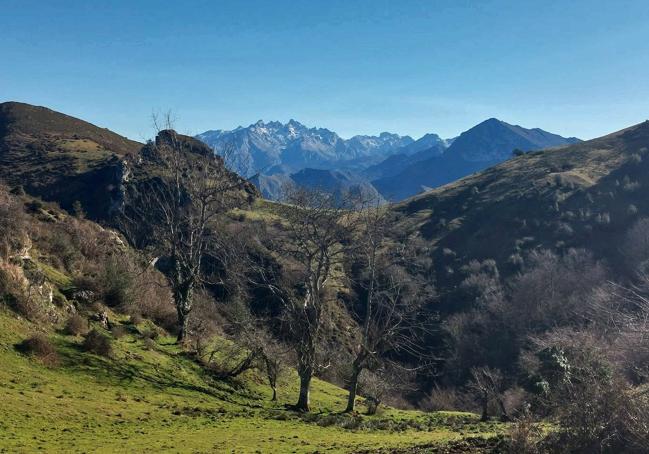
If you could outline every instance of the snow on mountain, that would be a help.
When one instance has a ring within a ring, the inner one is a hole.
[[[214,148],[217,153],[227,156],[229,166],[244,176],[249,176],[259,173],[266,173],[267,169],[276,166],[282,166],[289,172],[296,172],[306,167],[327,169],[337,167],[342,163],[362,160],[366,158],[381,159],[388,156],[396,150],[416,142],[410,137],[384,132],[377,136],[355,136],[347,140],[343,139],[334,132],[324,128],[309,128],[292,119],[285,124],[275,121],[265,123],[261,120],[247,127],[239,127],[231,131],[219,130],[209,130],[195,137]]]

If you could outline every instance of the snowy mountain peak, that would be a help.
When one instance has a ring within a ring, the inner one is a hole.
[[[331,168],[341,163],[359,160],[384,158],[396,150],[414,142],[412,138],[382,131],[379,136],[355,136],[348,140],[344,140],[334,132],[325,128],[308,127],[291,118],[286,124],[276,121],[265,122],[261,120],[247,127],[239,127],[233,131],[211,130],[195,136],[214,148],[217,153],[226,148],[234,146],[236,150],[233,168],[244,176],[252,175],[262,169],[281,165],[294,172],[306,167],[321,168]]]

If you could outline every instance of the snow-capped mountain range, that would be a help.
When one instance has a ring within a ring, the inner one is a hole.
[[[276,121],[267,122],[259,121],[247,127],[239,127],[233,130],[210,130],[195,136],[226,158],[226,163],[231,169],[251,179],[268,199],[278,199],[283,186],[293,184],[315,187],[326,184],[325,190],[358,190],[366,193],[375,191],[386,199],[399,200],[459,178],[510,158],[514,150],[529,151],[579,142],[575,137],[567,138],[538,129],[528,129],[491,118],[469,129],[456,138],[444,140],[434,133],[427,134],[417,140],[407,136],[384,132],[376,136],[358,135],[346,140],[331,130],[323,128],[309,128],[294,120],[283,123]]]
[[[324,128],[309,128],[293,119],[284,124],[277,121],[265,122],[261,120],[247,127],[239,127],[231,131],[211,130],[195,136],[214,148],[217,153],[229,155],[230,165],[242,175],[249,176],[259,173],[278,173],[271,168],[279,166],[286,172],[296,172],[305,168],[331,169],[346,164],[363,166],[358,161],[377,162],[398,149],[416,143],[411,137],[384,132],[377,136],[358,135],[348,139],[343,139],[334,132]]]

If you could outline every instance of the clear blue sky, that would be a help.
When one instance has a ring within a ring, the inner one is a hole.
[[[649,1],[622,1],[392,1],[310,0],[296,1],[58,1],[0,0],[0,100],[17,100],[50,107],[139,139],[150,136],[150,112],[171,109],[178,115],[178,131],[189,133],[247,125],[259,119],[286,121],[292,117],[310,126],[328,127],[344,137],[387,130],[417,137],[432,131],[448,138],[491,116],[528,127],[539,127],[561,134],[592,138],[649,118]]]

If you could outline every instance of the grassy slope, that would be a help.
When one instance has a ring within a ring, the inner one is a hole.
[[[3,393],[0,410],[0,452],[118,452],[313,452],[317,451],[340,452],[443,442],[460,438],[464,435],[488,436],[503,429],[497,425],[477,423],[475,415],[447,413],[428,414],[389,409],[379,416],[363,419],[392,427],[384,430],[362,428],[354,430],[327,424],[341,416],[331,416],[344,405],[344,390],[316,379],[312,398],[316,415],[306,420],[282,408],[295,396],[294,376],[280,388],[280,402],[274,404],[269,401],[270,394],[260,378],[250,374],[239,382],[214,381],[178,350],[171,338],[158,339],[155,350],[146,350],[138,335],[130,334],[116,341],[114,358],[107,359],[81,352],[78,346],[82,339],[58,334],[51,334],[61,357],[61,365],[48,369],[37,360],[18,353],[13,346],[34,331],[33,325],[0,308],[0,383]]]

